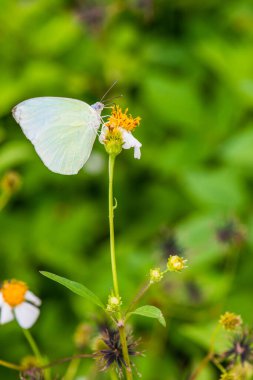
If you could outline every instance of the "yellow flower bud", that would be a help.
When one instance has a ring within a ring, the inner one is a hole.
[[[115,312],[119,311],[121,304],[122,304],[121,297],[118,297],[112,294],[108,297],[107,311],[111,312]]]
[[[234,330],[242,325],[242,320],[241,316],[230,312],[226,312],[222,315],[221,316],[219,322],[223,327],[224,329],[232,331],[233,330]]]
[[[186,264],[187,260],[183,259],[183,258],[176,255],[171,255],[168,260],[167,265],[168,270],[170,271],[179,272],[186,268]]]
[[[163,275],[160,269],[161,268],[155,268],[150,270],[150,281],[151,285],[153,283],[160,282],[163,277]]]

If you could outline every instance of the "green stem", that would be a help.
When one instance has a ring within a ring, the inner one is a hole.
[[[116,261],[115,248],[114,222],[114,210],[115,206],[113,204],[113,179],[115,159],[115,155],[109,155],[109,200],[108,198],[109,204],[109,216],[110,238],[110,244],[111,262],[113,282],[115,296],[120,297],[119,292],[117,273]],[[126,335],[124,321],[122,317],[121,311],[119,311],[118,316],[119,316],[119,320],[118,324],[123,356],[126,364],[126,380],[133,380],[127,344],[127,340]]]
[[[0,360],[0,366],[4,366],[4,367],[18,371],[21,371],[22,369],[22,367],[18,365],[8,362],[4,361],[5,360]]]
[[[23,332],[30,346],[33,353],[37,359],[40,364],[41,365],[43,365],[45,363],[45,359],[43,358],[39,349],[33,337],[28,329],[22,329]],[[46,369],[44,374],[46,380],[50,380],[51,378],[50,373],[48,369]]]
[[[110,369],[110,374],[111,380],[117,380],[117,376],[114,369],[112,369],[111,371]]]
[[[72,380],[74,379],[77,372],[78,368],[80,364],[80,358],[74,358],[70,363],[66,372],[65,377],[64,375],[64,380]]]
[[[115,246],[114,225],[114,216],[113,195],[113,176],[114,172],[115,156],[110,154],[109,159],[109,217],[110,237],[110,241],[111,263],[112,269],[113,283],[115,296],[119,297],[119,291],[117,275],[116,259],[115,254]]]
[[[209,351],[208,353],[201,362],[197,368],[194,372],[189,379],[190,380],[195,380],[202,371],[211,360],[214,361],[214,346],[216,337],[218,333],[220,327],[218,323],[212,335],[210,345]],[[216,365],[217,367],[217,364]]]
[[[131,302],[125,314],[127,315],[138,303],[140,300],[148,290],[150,288],[151,284],[150,282],[147,283],[142,286],[142,287],[135,296],[133,300]]]
[[[120,323],[119,330],[120,338],[122,349],[123,356],[126,364],[126,376],[127,380],[131,380],[133,379],[132,374],[131,365],[129,357],[126,334],[125,327],[124,323]]]
[[[23,332],[30,346],[32,351],[37,359],[40,363],[43,363],[43,359],[38,347],[36,343],[29,330],[26,329],[22,329]]]

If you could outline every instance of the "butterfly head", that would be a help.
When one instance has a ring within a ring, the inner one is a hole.
[[[104,107],[104,104],[100,102],[97,102],[95,103],[91,106],[99,115],[101,113]]]

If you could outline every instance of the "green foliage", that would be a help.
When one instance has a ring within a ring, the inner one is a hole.
[[[150,269],[166,262],[168,252],[163,249],[168,230],[174,232],[190,266],[183,274],[171,273],[165,282],[154,286],[146,296],[145,303],[155,305],[163,310],[168,326],[165,330],[143,318],[133,319],[135,335],[143,337],[147,359],[138,359],[137,367],[146,380],[160,380],[162,372],[170,380],[185,379],[206,353],[208,334],[222,312],[230,310],[241,315],[247,324],[253,325],[253,313],[248,309],[252,302],[253,242],[252,195],[253,167],[252,130],[253,82],[253,10],[251,1],[185,0],[122,1],[118,0],[88,2],[56,0],[1,0],[0,25],[0,170],[1,178],[7,170],[15,170],[22,176],[22,187],[11,199],[0,215],[1,230],[0,239],[1,264],[0,279],[16,278],[26,281],[32,290],[43,299],[41,316],[33,331],[44,352],[52,359],[70,355],[75,349],[71,339],[78,323],[93,320],[93,328],[97,329],[97,307],[84,298],[75,297],[41,277],[38,270],[46,269],[87,284],[103,300],[112,288],[108,240],[107,182],[107,158],[101,145],[97,141],[94,147],[95,155],[79,175],[67,177],[53,174],[45,168],[11,116],[11,110],[19,101],[36,96],[63,96],[81,99],[91,104],[99,99],[117,78],[119,83],[109,96],[124,94],[119,104],[130,109],[133,116],[142,116],[141,125],[134,134],[143,144],[141,161],[134,161],[131,151],[124,151],[117,159],[115,177],[115,195],[118,201],[115,216],[119,279],[123,303],[134,295]],[[16,362],[30,353],[14,322],[0,327],[0,358]],[[224,221],[236,217],[246,226],[246,244],[233,249],[217,241],[216,230]],[[83,361],[79,374],[87,377],[93,363]],[[201,377],[205,380],[218,380],[212,366]],[[0,378],[13,380],[13,373],[0,367]]]
[[[92,292],[86,287],[83,285],[74,281],[72,281],[63,277],[44,271],[40,271],[41,274],[50,279],[64,286],[70,290],[74,293],[88,300],[103,309],[105,309],[105,308],[101,300]]]
[[[162,326],[166,327],[166,322],[162,313],[161,310],[154,306],[150,305],[146,305],[136,309],[132,312],[129,314],[134,314],[144,316],[150,318],[154,318],[158,320],[162,325]]]

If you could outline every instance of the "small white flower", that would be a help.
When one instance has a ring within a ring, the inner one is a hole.
[[[25,329],[30,329],[37,320],[41,311],[37,308],[41,305],[41,300],[30,291],[25,283],[20,281],[14,280],[4,282],[0,291],[0,324],[4,324],[10,322],[15,319],[21,327]]]

